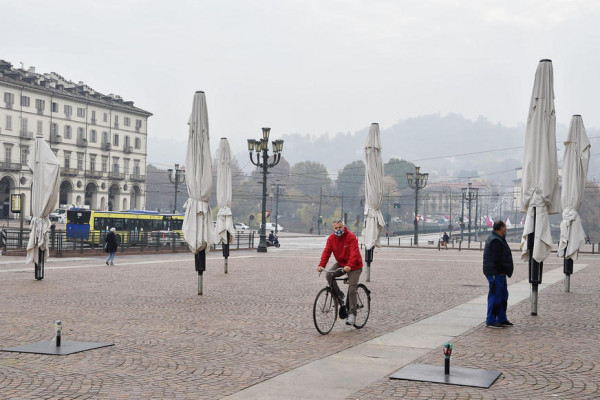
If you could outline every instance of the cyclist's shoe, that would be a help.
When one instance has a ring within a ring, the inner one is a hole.
[[[355,315],[353,314],[349,314],[346,323],[348,325],[354,325],[355,321]]]
[[[345,303],[344,305],[344,301],[343,298],[338,298],[338,303],[340,307],[344,307]]]

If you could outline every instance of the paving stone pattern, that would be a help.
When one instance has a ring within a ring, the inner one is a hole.
[[[0,352],[0,399],[218,399],[305,364],[344,350],[487,293],[487,283],[481,272],[481,252],[475,251],[404,249],[378,249],[371,271],[372,313],[365,329],[355,330],[339,322],[328,336],[319,335],[312,324],[312,305],[317,291],[324,286],[324,276],[318,277],[315,269],[321,252],[310,250],[287,251],[281,248],[262,255],[252,251],[236,251],[229,260],[229,274],[223,274],[223,258],[217,253],[210,253],[204,280],[204,295],[198,296],[192,254],[120,256],[115,267],[107,267],[102,258],[53,260],[46,266],[70,268],[47,269],[44,281],[34,281],[32,265],[27,271],[15,271],[25,266],[0,259],[0,348],[53,339],[55,319],[63,320],[63,340],[114,342],[115,346],[67,356],[55,356]],[[599,259],[589,256],[596,268],[589,267],[572,278],[573,293],[567,294],[557,285],[540,294],[539,317],[529,317],[529,302],[508,311],[516,327],[498,332],[480,327],[456,339],[453,364],[502,370],[503,376],[489,391],[380,379],[351,398],[537,398],[556,394],[563,398],[598,397],[597,347]],[[526,264],[519,262],[511,283],[527,278]],[[441,349],[422,358],[423,363],[441,362]],[[558,259],[546,263],[546,270],[562,266]],[[548,351],[548,357],[541,357],[540,351]]]

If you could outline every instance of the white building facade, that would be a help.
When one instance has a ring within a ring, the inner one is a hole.
[[[76,84],[66,80],[56,73],[37,74],[33,67],[26,70],[13,68],[10,63],[0,60],[0,149],[0,219],[13,217],[10,208],[10,195],[20,193],[24,195],[25,216],[29,215],[32,174],[26,164],[36,136],[42,136],[48,143],[60,162],[60,194],[57,206],[88,206],[94,210],[110,210],[145,209],[146,183],[147,125],[151,113],[133,106],[133,101],[124,101],[120,96],[100,94],[82,82]]]

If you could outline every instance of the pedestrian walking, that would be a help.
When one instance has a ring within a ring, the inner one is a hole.
[[[109,253],[109,254],[106,260],[106,265],[114,265],[114,257],[119,245],[117,236],[115,232],[116,230],[113,226],[107,235],[105,239],[105,252]]]
[[[488,305],[487,309],[486,326],[492,328],[501,328],[514,325],[507,318],[506,314],[508,297],[507,278],[512,276],[514,268],[511,249],[505,239],[506,229],[506,224],[500,220],[493,223],[493,231],[487,239],[485,245],[483,256],[483,272],[489,282]]]

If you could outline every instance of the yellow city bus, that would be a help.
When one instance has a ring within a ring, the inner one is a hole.
[[[153,211],[140,211],[136,210],[122,211],[98,211],[74,208],[67,212],[66,236],[68,240],[79,240],[101,245],[107,232],[114,227],[120,243],[135,244],[148,239],[151,232],[164,231],[170,231],[182,238],[183,214],[163,214]]]

